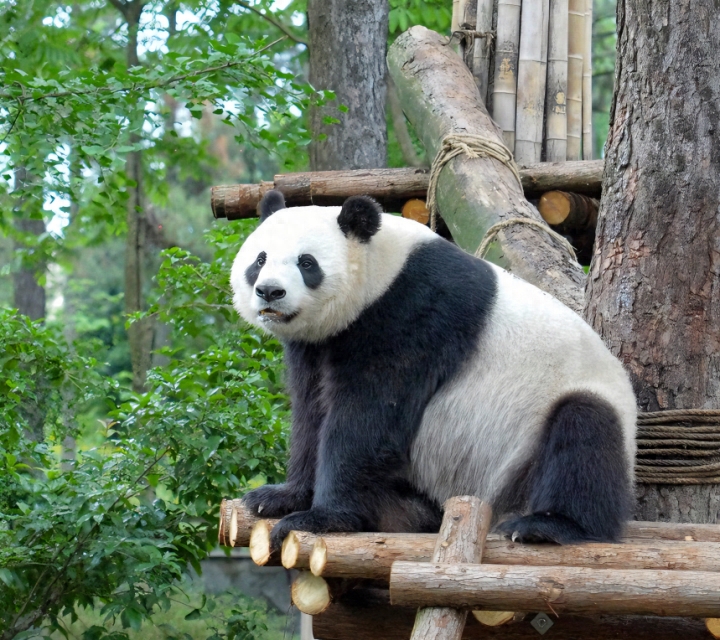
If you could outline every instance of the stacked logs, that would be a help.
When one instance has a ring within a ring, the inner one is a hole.
[[[720,626],[720,527],[713,525],[629,522],[622,544],[548,545],[520,545],[483,532],[490,520],[486,508],[473,499],[471,512],[467,510],[467,499],[451,499],[440,535],[364,533],[315,535],[303,532],[290,532],[280,553],[270,553],[270,532],[276,520],[258,520],[245,509],[241,500],[224,500],[221,509],[219,540],[225,546],[249,546],[252,558],[260,565],[279,565],[301,571],[292,588],[293,601],[301,611],[314,615],[315,635],[326,640],[409,637],[416,607],[431,609],[424,617],[426,628],[430,619],[452,628],[464,638],[529,638],[538,636],[531,623],[553,625],[554,638],[576,637],[581,628],[583,638],[706,638]],[[474,612],[465,629],[448,609]],[[450,553],[457,539],[474,540],[474,547]],[[451,526],[460,522],[473,522],[470,535]],[[368,616],[380,626],[368,629]],[[505,623],[502,635],[492,627]],[[466,510],[458,518],[458,505]]]
[[[592,76],[591,53],[593,2],[589,0],[454,0],[452,32],[461,38],[461,55],[475,78],[481,97],[493,118],[502,129],[505,143],[520,164],[542,161],[557,162],[568,160],[592,159],[593,155],[592,130]]]

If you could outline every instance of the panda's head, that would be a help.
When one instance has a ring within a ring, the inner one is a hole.
[[[340,207],[311,206],[286,208],[281,192],[269,191],[260,203],[261,223],[243,244],[234,262],[231,277],[235,307],[245,320],[281,338],[300,341],[317,342],[337,333],[354,321],[365,307],[384,292],[400,270],[416,237],[431,233],[419,224],[413,234],[414,225],[394,243],[392,229],[399,224],[382,212],[378,203],[368,197],[360,196],[350,198]]]

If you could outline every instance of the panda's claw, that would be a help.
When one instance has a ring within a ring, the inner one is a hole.
[[[516,531],[513,532],[511,538],[512,542],[517,542],[520,538],[520,532],[516,530]]]

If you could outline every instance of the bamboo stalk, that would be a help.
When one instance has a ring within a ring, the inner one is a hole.
[[[550,11],[546,100],[546,107],[545,160],[549,162],[562,162],[566,161],[567,143],[567,105],[568,49],[568,0],[550,0]]]
[[[474,41],[473,50],[473,74],[480,93],[483,103],[488,104],[488,96],[490,73],[490,58],[492,49],[490,35],[484,37],[476,37]],[[492,28],[493,0],[477,0],[477,9],[475,30],[480,33],[489,34]]]
[[[548,44],[549,0],[523,0],[522,7],[520,44],[519,51],[515,147],[515,158],[518,163],[539,162],[541,158],[542,147]]]
[[[492,99],[492,117],[502,130],[504,142],[509,149],[514,152],[515,146],[515,131],[518,53],[520,34],[521,0],[498,0],[497,15],[496,42]]]
[[[582,153],[583,160],[591,160],[593,157],[593,136],[592,113],[592,35],[593,13],[593,0],[586,0],[585,27],[585,46],[583,62],[582,109],[583,132]]]
[[[567,106],[567,160],[579,160],[581,156],[582,110],[583,62],[585,51],[585,38],[586,34],[585,25],[586,0],[569,0],[568,43],[568,83]]]

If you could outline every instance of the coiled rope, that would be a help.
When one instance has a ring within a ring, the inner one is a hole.
[[[646,484],[650,483],[684,485],[711,484],[720,483],[720,410],[670,410],[638,414],[636,476],[637,482]]]

